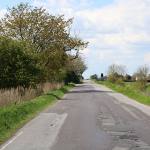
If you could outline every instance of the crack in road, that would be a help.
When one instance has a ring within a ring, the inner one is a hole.
[[[114,118],[113,120],[113,117],[111,113],[107,113],[110,112],[108,111],[103,112],[101,108],[101,111],[98,116],[98,119],[100,124],[100,128],[106,132],[112,137],[113,137],[114,143],[114,148],[111,150],[150,150],[150,145],[149,145],[140,139],[141,138],[137,136],[135,131],[130,129],[129,127],[124,124],[117,124],[117,126]],[[127,110],[130,111],[130,115],[131,114],[131,110]],[[118,129],[122,129],[123,130],[118,130]],[[137,120],[137,117],[136,118]]]

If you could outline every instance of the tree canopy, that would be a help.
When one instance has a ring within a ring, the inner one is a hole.
[[[20,43],[20,42],[9,39],[8,38],[0,37],[0,86],[1,88],[12,87],[17,87],[18,85],[23,86],[25,87],[33,84],[34,83],[38,83],[38,82],[40,79],[41,71],[39,67],[37,65],[37,60],[30,55],[25,52],[26,51],[24,45],[25,44]]]
[[[20,69],[21,67],[25,70],[22,73],[25,77],[27,72],[30,73],[24,68],[28,67],[33,69],[30,76],[36,76],[35,74],[39,71],[41,71],[40,76],[40,82],[47,81],[45,80],[52,81],[63,81],[68,73],[66,72],[70,72],[70,68],[74,69],[75,74],[81,75],[85,69],[84,63],[79,56],[79,51],[87,47],[88,43],[78,37],[70,35],[71,26],[73,22],[73,18],[65,19],[64,15],[60,15],[56,16],[50,14],[43,8],[33,7],[28,4],[22,3],[14,7],[9,8],[4,18],[0,19],[0,37],[1,35],[0,42],[5,42],[5,48],[2,44],[0,45],[1,61],[3,61],[10,58],[16,61],[10,61],[10,65],[4,64],[12,69],[16,67],[16,64],[20,63]],[[76,67],[76,65],[81,65],[80,70]],[[69,63],[72,67],[67,65],[69,59]],[[1,65],[1,71],[4,71]],[[70,55],[73,51],[74,55]],[[35,84],[38,81],[33,81]],[[11,71],[8,73],[12,75]],[[15,70],[15,76],[17,73]],[[28,81],[29,85],[31,81]],[[8,41],[8,45],[6,44]],[[20,59],[16,58],[20,57]]]

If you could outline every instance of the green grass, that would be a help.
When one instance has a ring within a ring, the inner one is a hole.
[[[62,98],[65,93],[71,89],[74,85],[72,84],[68,85],[63,87],[63,88],[56,90],[51,91],[48,93],[44,95],[38,97],[32,100],[24,102],[21,103],[16,105],[14,104],[9,106],[3,107],[0,108],[0,144],[1,144],[9,138],[20,128],[26,123],[34,117],[41,111],[43,110],[50,105],[51,105],[57,101],[58,99]]]
[[[96,83],[104,85],[112,89],[113,90],[123,94],[141,103],[146,105],[150,105],[150,96],[146,93],[150,92],[150,87],[149,85],[145,91],[141,91],[136,88],[136,84],[131,82],[132,83],[125,83],[124,86],[122,86],[112,83],[108,81],[96,81]],[[146,92],[147,91],[149,92]]]

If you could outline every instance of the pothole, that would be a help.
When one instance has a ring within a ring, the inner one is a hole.
[[[115,120],[113,118],[110,114],[105,113],[105,115],[102,111],[98,116],[98,123],[101,129],[105,131],[107,133],[112,137],[114,142],[113,143],[114,148],[111,150],[150,150],[150,145],[141,140],[140,137],[136,134],[135,130],[131,126],[124,122],[119,122],[119,123]]]
[[[111,135],[114,139],[114,140],[117,145],[119,144],[123,145],[124,144],[128,145],[128,146],[133,148],[129,150],[150,150],[150,145],[149,145],[143,141],[141,140],[140,139],[135,133],[134,131],[107,131],[107,133]],[[118,147],[120,146],[116,146],[113,150],[120,150],[117,148],[120,148]],[[126,147],[122,147],[122,149],[120,149],[121,150],[124,149],[122,150],[126,149],[124,150],[128,149]]]
[[[100,122],[101,126],[104,126],[102,127],[107,126],[115,126],[115,121],[112,117],[108,115],[104,115],[101,113],[100,115],[99,113],[98,119]]]
[[[140,140],[138,140],[134,143],[136,144],[136,149],[132,149],[135,150],[150,150],[150,145],[149,145],[146,143]]]
[[[122,135],[118,137],[123,140],[124,139],[136,141],[139,139],[136,135],[128,135],[124,134],[126,135]]]
[[[127,131],[108,131],[106,132],[112,136],[117,136],[118,137],[123,136],[128,133],[125,132]]]
[[[122,147],[118,146],[116,147],[115,147],[111,150],[128,150],[130,149],[126,147]]]

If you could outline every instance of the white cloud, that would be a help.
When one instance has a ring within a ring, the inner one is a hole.
[[[4,17],[5,13],[6,13],[6,9],[1,9],[0,12],[0,18]]]
[[[73,30],[77,31],[76,33],[84,39],[90,42],[89,48],[83,51],[83,55],[88,59],[86,59],[89,66],[92,64],[100,62],[105,62],[107,65],[115,62],[120,63],[124,63],[130,66],[140,63],[145,59],[148,64],[150,59],[150,54],[146,54],[150,47],[150,0],[115,0],[108,5],[104,6],[100,6],[96,5],[97,1],[85,0],[34,0],[33,4],[37,6],[42,6],[47,9],[50,13],[57,14],[65,14],[66,18],[74,17],[74,21]],[[0,16],[2,16],[4,11],[0,11]],[[143,52],[141,56],[141,51]],[[95,2],[95,6],[93,5]]]
[[[98,33],[104,37],[105,38],[110,39],[110,43],[113,39],[110,37],[114,37],[115,42],[121,43],[120,42],[120,41],[125,42],[128,44],[130,42],[137,42],[143,40],[145,41],[149,35],[146,30],[149,28],[150,17],[149,19],[150,13],[150,3],[146,3],[149,1],[145,0],[116,0],[114,3],[108,6],[101,8],[97,8],[94,10],[87,10],[79,11],[77,16],[82,18],[83,22],[85,25],[85,27],[89,29],[94,31],[94,33]]]
[[[150,51],[148,54],[147,52],[144,56],[144,61],[146,64],[150,64]]]
[[[122,63],[127,64],[130,68],[130,63],[137,65],[143,61],[144,57],[143,56],[144,52],[149,50],[150,46],[150,27],[149,29],[150,19],[150,0],[115,0],[115,2],[109,5],[102,8],[97,8],[92,10],[92,11],[88,9],[79,11],[77,14],[77,17],[80,17],[84,26],[85,33],[90,30],[89,40],[91,45],[91,50],[97,53],[97,55],[94,55],[95,59],[95,62],[101,61],[105,61],[107,63]],[[145,58],[149,64],[150,62],[150,57],[148,54]],[[144,48],[143,49],[144,45],[149,45],[149,47]],[[92,57],[91,53],[88,54]],[[140,53],[143,51],[143,54]]]

